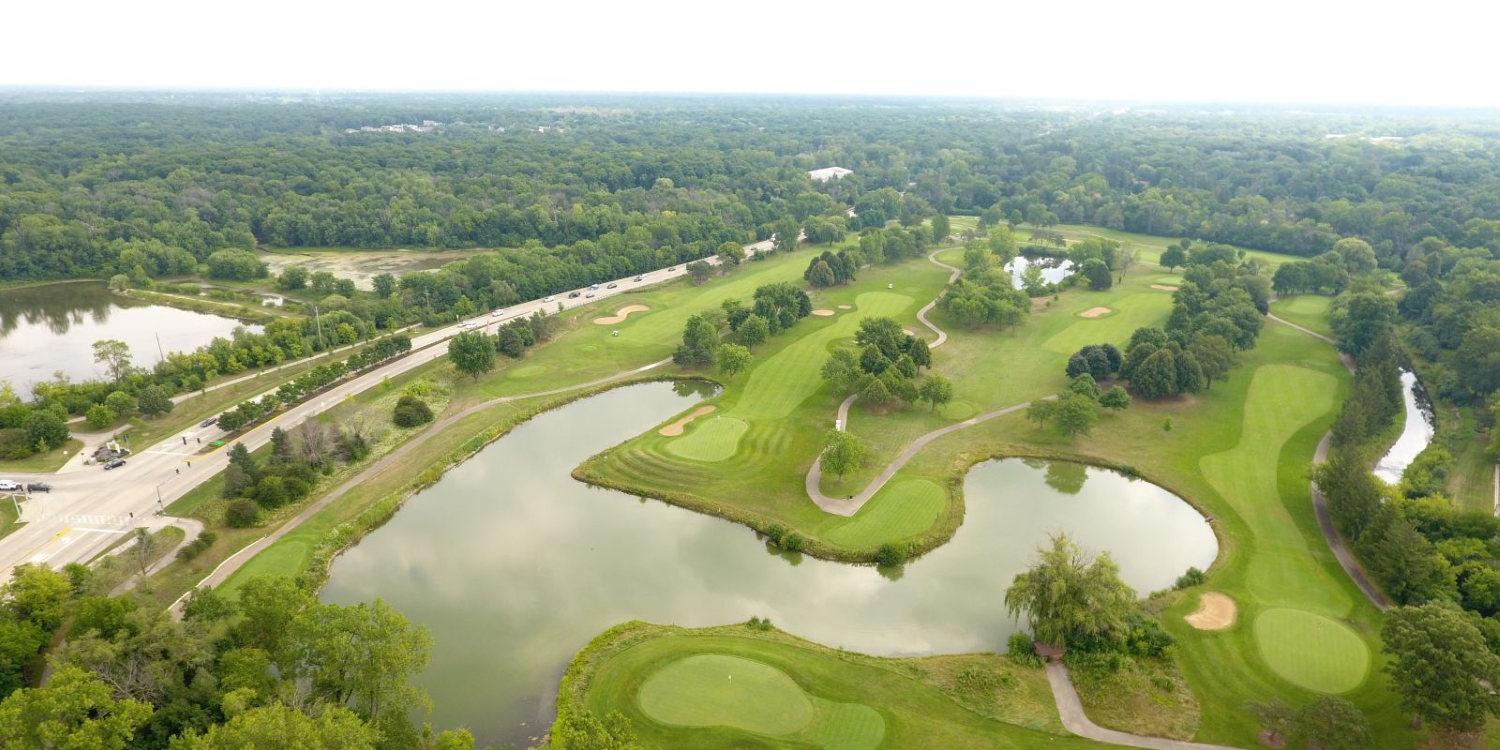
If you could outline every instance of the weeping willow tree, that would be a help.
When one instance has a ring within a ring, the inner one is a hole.
[[[1039,548],[1039,561],[1028,570],[1018,575],[1005,593],[1005,604],[1011,616],[1018,619],[1024,614],[1029,628],[1037,640],[1059,646],[1075,641],[1123,638],[1127,620],[1135,605],[1135,591],[1120,579],[1117,566],[1106,552],[1097,556],[1083,552],[1064,533],[1051,537],[1051,546]]]

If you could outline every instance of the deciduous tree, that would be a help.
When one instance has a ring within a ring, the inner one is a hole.
[[[1388,612],[1381,633],[1385,652],[1392,657],[1386,668],[1392,679],[1392,686],[1402,699],[1402,705],[1436,727],[1449,732],[1466,732],[1481,729],[1489,717],[1500,716],[1500,695],[1491,686],[1500,685],[1500,657],[1490,650],[1481,633],[1461,611],[1442,603],[1397,608]]]
[[[469,376],[476,382],[480,377],[493,369],[496,362],[496,351],[494,343],[481,331],[465,331],[454,336],[449,343],[449,356],[455,367],[461,373]]]
[[[1120,579],[1117,567],[1106,552],[1095,557],[1082,552],[1064,533],[1052,536],[1050,547],[1040,547],[1037,562],[1028,570],[1018,575],[1005,593],[1005,606],[1013,618],[1025,616],[1030,630],[1038,640],[1061,647],[1076,639],[1104,639],[1117,640],[1123,637],[1126,622],[1135,605],[1135,592]]]
[[[841,480],[848,471],[859,467],[865,458],[866,448],[859,438],[848,431],[835,429],[828,432],[822,459],[823,470],[836,474]]]
[[[717,357],[717,367],[719,372],[723,374],[731,381],[738,372],[747,369],[754,358],[745,346],[734,344],[724,344],[719,347]]]

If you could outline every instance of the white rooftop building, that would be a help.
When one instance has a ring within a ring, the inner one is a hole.
[[[830,179],[839,178],[854,173],[851,170],[839,167],[829,167],[824,169],[811,170],[808,174],[813,181],[822,182],[826,181]]]

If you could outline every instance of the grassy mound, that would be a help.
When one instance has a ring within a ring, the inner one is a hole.
[[[1263,611],[1256,618],[1254,628],[1255,636],[1263,657],[1275,671],[1289,681],[1311,690],[1332,693],[1346,692],[1360,686],[1369,672],[1370,653],[1364,642],[1345,625],[1318,615],[1293,609],[1277,608]]]

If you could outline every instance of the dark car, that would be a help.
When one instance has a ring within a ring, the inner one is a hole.
[[[116,458],[104,464],[104,470],[110,470],[126,465],[126,460],[122,458]]]
[[[27,484],[26,488],[29,493],[34,492],[41,492],[50,493],[51,488],[50,484],[37,482],[39,483],[31,483]]]
[[[218,416],[212,416],[207,418],[200,422],[200,427],[208,427],[216,424],[218,420]]]
[[[572,291],[574,292],[569,293],[568,298],[572,299],[573,298],[577,298],[581,296],[581,293],[577,291]]]
[[[616,283],[609,283],[606,288],[608,289],[612,289],[617,288],[618,284]]]
[[[668,272],[672,272],[676,270],[676,268],[675,266],[667,268]]]
[[[643,276],[641,275],[637,275],[639,276],[635,277],[634,281],[639,282],[643,280]]]

